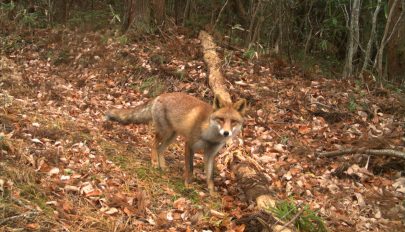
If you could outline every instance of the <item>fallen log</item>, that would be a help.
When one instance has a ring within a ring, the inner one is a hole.
[[[221,99],[228,102],[232,102],[231,97],[225,86],[224,82],[224,78],[222,74],[220,69],[221,65],[221,61],[216,52],[216,45],[214,42],[212,37],[206,31],[201,31],[199,34],[199,39],[201,40],[201,44],[203,49],[204,56],[204,60],[208,66],[208,70],[209,76],[208,75],[209,84],[210,88],[211,88],[215,95],[220,95]]]
[[[248,202],[256,201],[259,213],[255,213],[249,218],[249,222],[243,219],[237,223],[248,224],[253,221],[259,222],[262,226],[262,229],[276,231],[288,232],[292,230],[286,228],[292,223],[285,224],[284,226],[276,225],[271,225],[269,219],[264,219],[263,215],[267,215],[271,217],[267,211],[269,207],[275,207],[276,198],[274,193],[270,187],[272,179],[265,173],[264,168],[259,165],[254,159],[241,153],[234,153],[233,155],[238,159],[232,159],[230,163],[230,169],[232,170],[236,177],[238,185],[244,193]],[[204,60],[208,67],[208,73],[209,85],[214,94],[220,96],[225,101],[232,102],[231,97],[225,85],[224,77],[221,72],[221,61],[216,52],[216,45],[214,42],[212,37],[205,31],[201,31],[199,34],[204,55]]]

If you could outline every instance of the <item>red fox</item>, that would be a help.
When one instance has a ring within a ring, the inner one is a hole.
[[[166,168],[165,160],[162,154],[167,147],[179,135],[184,137],[186,141],[185,148],[185,184],[187,188],[192,181],[193,169],[193,161],[194,153],[198,151],[204,151],[204,169],[206,176],[209,191],[211,195],[215,194],[213,176],[215,156],[224,145],[228,139],[234,136],[241,130],[246,108],[246,100],[242,99],[234,103],[226,102],[216,95],[212,106],[192,96],[181,93],[167,93],[159,96],[148,103],[131,109],[115,109],[110,111],[106,114],[107,120],[117,121],[124,124],[132,123],[136,124],[152,122],[155,133],[155,139],[152,146],[151,159],[154,166],[162,169]]]

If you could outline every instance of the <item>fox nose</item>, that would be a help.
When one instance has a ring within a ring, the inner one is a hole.
[[[223,133],[224,137],[225,137],[229,136],[229,132],[228,131],[224,131]]]

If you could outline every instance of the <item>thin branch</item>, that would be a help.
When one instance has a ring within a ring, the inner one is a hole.
[[[364,154],[376,156],[383,156],[381,155],[391,156],[399,158],[405,159],[405,152],[389,149],[376,149],[356,148],[349,148],[351,149],[346,149],[335,151],[316,153],[317,156],[322,157],[334,157],[343,155],[358,154]]]
[[[215,29],[215,28],[219,21],[223,11],[227,5],[228,4],[228,0],[226,0],[226,1],[220,11],[213,27],[212,30],[213,32]]]
[[[381,0],[378,0],[376,8],[373,14],[372,21],[372,26],[369,41],[368,41],[366,50],[364,60],[363,66],[360,72],[360,77],[363,77],[363,74],[369,65],[372,61],[370,60],[372,44],[374,39],[376,36],[376,32],[377,18],[381,8]]]
[[[405,10],[403,7],[400,14],[401,15],[399,15],[397,20],[394,25],[390,34],[386,40],[385,43],[386,46],[390,40],[392,36],[396,31],[397,26],[402,19],[402,18],[404,14]],[[401,2],[404,8],[405,2],[402,0],[402,2]]]

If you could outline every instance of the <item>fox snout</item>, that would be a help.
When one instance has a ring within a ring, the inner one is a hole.
[[[219,133],[223,136],[225,137],[232,136],[232,131],[224,130],[225,129],[220,129]]]

